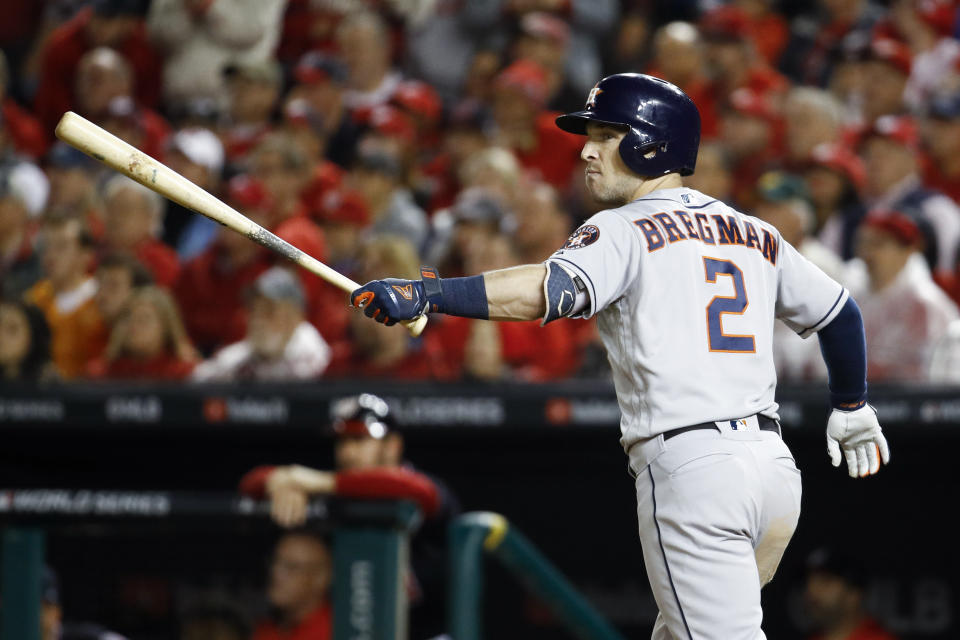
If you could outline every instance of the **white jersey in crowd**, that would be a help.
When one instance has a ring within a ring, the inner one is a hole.
[[[802,337],[808,337],[829,323],[843,307],[849,293],[782,239],[774,227],[690,188],[674,188],[655,191],[622,207],[596,213],[548,260],[582,279],[590,301],[579,317],[598,316],[598,329],[608,353],[621,412],[621,442],[626,450],[635,442],[680,427],[716,420],[735,420],[759,413],[777,419],[774,397],[776,378],[772,349],[773,320],[778,317]]]

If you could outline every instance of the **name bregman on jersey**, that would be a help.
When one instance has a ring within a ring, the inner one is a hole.
[[[775,266],[778,254],[778,238],[765,229],[759,228],[748,220],[743,220],[742,227],[734,215],[725,215],[686,212],[682,210],[676,210],[671,213],[664,212],[649,214],[649,218],[640,218],[632,222],[644,233],[648,253],[654,252],[676,242],[687,240],[696,240],[709,245],[739,245],[759,251],[770,264]]]

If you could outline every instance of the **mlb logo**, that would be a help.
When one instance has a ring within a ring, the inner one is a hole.
[[[684,204],[690,204],[691,200],[690,196],[687,194],[681,194],[681,200],[682,200]]]

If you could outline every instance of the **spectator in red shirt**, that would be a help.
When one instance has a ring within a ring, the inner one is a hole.
[[[866,180],[866,172],[862,161],[852,150],[839,143],[824,143],[814,147],[802,172],[816,217],[814,232],[821,243],[843,259],[848,260],[853,257],[853,242],[856,229],[867,211],[861,196]]]
[[[729,102],[723,112],[721,123],[721,139],[733,163],[734,199],[742,206],[750,207],[756,181],[763,172],[778,163],[782,149],[782,121],[767,97],[746,89],[740,89],[731,94]]]
[[[267,597],[274,614],[256,627],[252,640],[330,640],[332,636],[332,610],[329,600],[329,594],[332,578],[332,560],[327,541],[320,535],[305,528],[285,533],[276,544],[270,566]]]
[[[9,66],[4,52],[0,49],[0,120],[14,147],[20,154],[35,160],[41,158],[46,151],[48,144],[47,136],[44,132],[41,123],[34,116],[17,104],[15,100],[7,95],[7,91],[10,81]]]
[[[543,111],[547,98],[547,79],[545,71],[536,63],[526,60],[519,60],[506,68],[496,77],[492,106],[493,117],[496,127],[494,138],[496,144],[512,150],[524,167],[559,189],[565,188],[569,183],[578,164],[582,140],[557,128],[554,123],[556,113]]]
[[[696,27],[688,22],[670,22],[659,28],[655,33],[653,39],[653,59],[647,73],[666,80],[680,87],[695,103],[701,116],[701,137],[707,140],[718,135],[719,126],[715,93],[707,73],[707,63],[705,57],[705,46]]]
[[[200,255],[184,265],[174,290],[181,307],[189,335],[201,352],[208,354],[227,344],[241,340],[246,333],[247,315],[243,296],[257,277],[269,268],[270,260],[264,249],[239,233],[220,226],[213,244]],[[225,201],[255,223],[268,226],[269,217],[266,191],[261,184],[242,175],[234,178],[227,184]]]
[[[345,188],[341,188],[326,192],[312,208],[312,214],[323,230],[327,244],[329,265],[341,273],[352,273],[356,268],[357,253],[361,245],[361,235],[370,222],[370,213],[366,202],[361,193]]]
[[[112,331],[126,314],[135,291],[140,288],[153,284],[153,279],[144,266],[134,258],[125,254],[109,254],[100,260],[95,273],[97,288],[94,299],[104,324],[108,331]]]
[[[116,175],[107,182],[104,189],[105,223],[104,248],[111,252],[126,253],[137,258],[148,268],[157,284],[164,287],[171,287],[176,281],[181,267],[175,252],[158,239],[162,229],[163,202],[158,194],[122,175]]]
[[[175,301],[166,290],[153,286],[146,286],[135,291],[121,317],[114,325],[104,357],[92,361],[88,367],[88,375],[96,378],[117,379],[182,380],[188,376],[196,364],[197,356],[187,336]]]
[[[771,0],[736,0],[735,5],[742,9],[748,20],[750,36],[757,51],[770,66],[776,67],[789,38],[789,29],[785,19]]]
[[[80,60],[87,51],[99,47],[111,47],[131,63],[136,82],[136,99],[145,106],[152,108],[158,104],[160,90],[161,66],[159,58],[148,42],[142,17],[141,3],[134,0],[96,0],[92,6],[82,10],[72,19],[54,30],[47,39],[43,49],[39,83],[35,97],[35,109],[48,135],[52,136],[56,124],[63,113],[75,105],[74,82]]]
[[[896,640],[895,636],[884,630],[881,625],[864,610],[864,590],[866,586],[865,570],[856,560],[832,549],[820,548],[809,554],[806,563],[806,580],[803,594],[807,612],[817,631],[808,640]]]

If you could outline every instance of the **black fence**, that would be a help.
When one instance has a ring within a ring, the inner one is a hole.
[[[0,486],[28,488],[83,488],[119,491],[230,491],[244,472],[257,464],[297,462],[322,467],[332,464],[332,441],[325,427],[330,401],[363,390],[385,395],[404,424],[408,458],[420,468],[446,481],[467,510],[493,510],[507,515],[629,637],[646,637],[656,611],[647,586],[637,534],[633,487],[619,442],[617,402],[609,386],[582,384],[526,386],[353,385],[349,383],[245,387],[80,386],[0,390]],[[960,636],[960,577],[953,511],[960,488],[955,468],[960,440],[960,393],[954,388],[877,388],[871,393],[891,445],[891,465],[876,477],[856,481],[828,463],[824,435],[827,406],[825,389],[781,389],[784,434],[804,475],[801,524],[773,583],[764,591],[765,629],[769,638],[805,638],[801,593],[805,555],[820,544],[843,548],[865,562],[870,574],[868,602],[886,626],[904,638],[954,638]],[[172,638],[179,605],[209,588],[228,591],[253,608],[264,580],[264,559],[277,530],[265,525],[218,527],[206,519],[112,528],[99,525],[49,528],[50,561],[62,575],[65,611],[74,619],[96,619],[138,638]],[[486,629],[488,638],[562,638],[546,611],[492,566],[488,578]],[[0,496],[0,522],[6,520],[3,511],[9,496]]]

